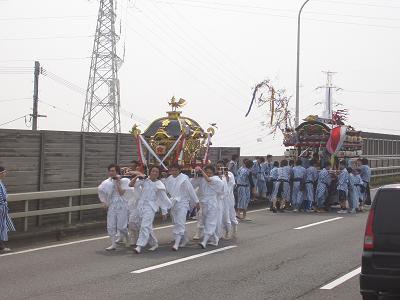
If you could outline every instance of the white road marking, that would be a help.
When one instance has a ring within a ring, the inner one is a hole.
[[[0,257],[10,256],[15,255],[29,253],[44,250],[61,247],[77,244],[87,242],[95,241],[110,238],[107,236],[103,236],[99,237],[69,242],[60,244],[52,245],[36,248],[24,250],[16,252],[12,252],[3,254],[0,254]],[[154,228],[155,231],[158,230],[169,228],[173,227],[173,225],[165,225],[167,226],[162,226]],[[197,223],[197,221],[192,221],[185,223],[188,224]]]
[[[232,249],[238,247],[235,245],[231,245],[233,246],[229,246],[198,254],[171,261],[153,266],[137,270],[131,272],[131,274],[139,274],[157,269],[172,265],[191,260],[208,255]]]
[[[261,211],[265,211],[268,209],[265,208],[263,209],[259,209],[255,210],[247,211],[247,215],[248,214]]]
[[[358,268],[348,273],[326,285],[322,286],[320,289],[326,290],[330,290],[340,285],[350,279],[359,274],[360,274],[361,270],[361,267]]]
[[[321,224],[334,221],[344,218],[342,217],[337,217],[329,219],[323,221],[317,222],[302,226],[294,228],[295,230],[299,230],[307,228]]]

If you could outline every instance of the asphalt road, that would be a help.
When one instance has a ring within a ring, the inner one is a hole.
[[[110,243],[103,236],[89,236],[84,240],[72,240],[57,244],[45,244],[41,250],[28,247],[21,249],[14,249],[14,254],[0,256],[0,299],[175,299],[356,299],[361,299],[358,289],[358,275],[328,290],[320,288],[359,267],[362,248],[362,242],[367,213],[354,215],[289,213],[273,214],[265,210],[257,210],[248,215],[253,221],[240,223],[237,240],[222,241],[217,249],[211,246],[202,251],[195,242],[177,252],[170,251],[171,227],[161,228],[155,231],[162,247],[153,253],[146,251],[140,255],[136,255],[130,250],[123,248],[111,253],[103,250]],[[188,225],[190,234],[194,234],[196,224],[192,223]],[[327,220],[330,222],[320,223],[307,227],[303,226]],[[183,258],[191,260],[174,261]],[[207,252],[219,249],[219,252]],[[194,256],[206,253],[208,255]],[[164,263],[170,263],[160,267]]]

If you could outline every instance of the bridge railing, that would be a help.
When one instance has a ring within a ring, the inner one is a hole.
[[[8,202],[24,202],[24,210],[20,212],[16,212],[9,214],[13,218],[24,218],[24,231],[28,231],[28,218],[30,217],[64,213],[67,213],[67,224],[72,224],[72,213],[79,211],[92,210],[101,208],[101,204],[73,205],[73,197],[80,196],[97,195],[97,187],[93,188],[72,189],[64,190],[46,191],[23,193],[9,194]],[[29,210],[29,201],[35,200],[52,199],[58,199],[61,198],[68,198],[68,206],[46,209]],[[380,167],[372,169],[372,179],[383,178],[387,176],[400,176],[400,166],[394,166],[390,167]]]
[[[97,187],[93,188],[71,189],[65,190],[45,191],[24,193],[8,194],[8,202],[24,202],[24,211],[12,213],[10,214],[11,218],[24,218],[24,231],[28,231],[28,219],[29,217],[46,215],[62,213],[68,213],[67,223],[70,224],[72,223],[72,213],[78,211],[97,209],[101,208],[101,204],[73,205],[73,197],[79,196],[92,195],[97,194]],[[56,208],[46,209],[33,210],[29,210],[29,201],[34,200],[53,199],[57,199],[60,198],[68,198],[68,206]]]
[[[400,166],[390,166],[388,167],[382,167],[372,168],[372,179],[380,178],[390,176],[399,176],[400,174]]]

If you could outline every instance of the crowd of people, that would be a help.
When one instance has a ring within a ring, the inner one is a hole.
[[[256,199],[266,201],[272,213],[289,211],[296,212],[327,212],[334,203],[340,205],[339,213],[355,213],[362,210],[365,204],[371,204],[369,185],[371,177],[371,170],[366,159],[336,161],[333,166],[329,160],[319,159],[317,155],[291,160],[273,161],[273,156],[257,157],[253,160],[244,159],[240,166],[238,156],[233,155],[231,160],[221,160],[214,165],[198,166],[189,174],[184,174],[178,164],[170,166],[168,172],[156,166],[147,169],[147,175],[143,174],[142,169],[137,162],[132,162],[132,166],[122,169],[117,165],[113,164],[108,167],[108,178],[102,182],[98,188],[99,199],[107,211],[107,230],[112,243],[106,250],[111,251],[116,249],[118,244],[124,243],[128,246],[134,246],[134,251],[139,254],[148,245],[151,252],[158,248],[158,241],[153,230],[153,225],[156,214],[160,211],[164,220],[170,215],[173,222],[173,243],[172,250],[176,251],[187,244],[189,240],[186,230],[186,221],[189,216],[194,216],[197,220],[197,231],[193,239],[199,241],[198,245],[204,249],[209,245],[217,246],[220,239],[230,239],[236,236],[239,221],[249,221],[246,213],[250,202]],[[0,167],[0,252],[10,252],[5,243],[8,239],[8,232],[16,230],[8,214],[7,191],[2,181],[7,173],[4,167]]]
[[[107,227],[112,245],[105,250],[115,250],[118,243],[124,243],[128,246],[133,245],[136,253],[140,254],[147,245],[152,252],[158,248],[158,241],[153,231],[153,223],[157,212],[161,211],[164,221],[169,213],[173,222],[172,234],[174,239],[172,250],[176,251],[187,244],[189,240],[185,227],[188,215],[195,213],[197,221],[197,231],[193,239],[204,249],[209,245],[217,246],[220,239],[230,239],[236,235],[239,221],[249,221],[246,213],[250,202],[256,199],[268,201],[272,213],[289,211],[298,212],[327,212],[336,201],[331,197],[335,194],[341,209],[337,213],[354,213],[361,211],[369,196],[369,184],[371,172],[366,159],[340,161],[337,166],[332,166],[330,162],[317,160],[316,157],[305,159],[274,161],[272,156],[258,157],[254,160],[244,159],[240,167],[238,158],[235,154],[230,161],[218,161],[215,165],[197,166],[191,174],[183,174],[179,165],[174,165],[169,168],[168,173],[155,166],[148,169],[148,176],[144,175],[136,165],[124,172],[127,177],[121,176],[120,167],[111,164],[108,169],[109,177],[99,187],[99,197],[104,206],[108,208]]]
[[[203,168],[196,166],[192,178],[182,173],[180,165],[173,165],[169,167],[169,172],[168,176],[162,176],[162,171],[158,166],[153,166],[148,169],[148,177],[137,169],[132,168],[122,176],[119,166],[111,164],[108,168],[109,178],[103,181],[98,188],[100,200],[107,209],[107,230],[111,240],[111,244],[106,250],[111,251],[116,249],[118,243],[124,243],[128,246],[133,245],[136,253],[140,254],[145,247],[149,246],[149,251],[155,251],[158,247],[158,241],[153,230],[153,225],[156,214],[160,210],[164,221],[170,213],[173,223],[173,234],[174,242],[171,250],[176,251],[187,244],[189,240],[186,230],[186,222],[188,213],[195,211],[197,216],[197,234],[192,238],[199,241],[199,245],[204,249],[209,245],[217,246],[221,238],[230,239],[236,235],[238,222],[236,218],[234,190],[235,184],[234,175],[226,169],[224,161],[219,161],[216,166],[208,165]]]
[[[273,157],[269,154],[266,158],[257,156],[254,161],[245,159],[241,167],[238,166],[237,156],[233,156],[227,167],[234,175],[237,180],[237,206],[239,213],[243,211],[243,218],[246,218],[246,205],[252,196],[261,199],[266,199],[270,204],[270,210],[274,213],[287,211],[300,212],[328,212],[332,204],[336,204],[336,198],[340,208],[339,213],[355,213],[363,210],[363,206],[371,202],[369,186],[371,175],[368,159],[364,158],[355,160],[346,159],[340,160],[335,160],[333,164],[330,160],[322,159],[317,155],[290,160],[273,161]]]

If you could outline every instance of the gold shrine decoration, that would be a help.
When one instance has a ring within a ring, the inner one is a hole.
[[[164,162],[166,167],[177,162],[186,170],[190,170],[194,165],[203,163],[204,151],[208,152],[208,148],[211,144],[210,139],[216,133],[216,129],[211,127],[204,130],[195,120],[182,115],[178,109],[186,105],[186,101],[182,98],[177,99],[174,96],[168,103],[172,109],[168,110],[166,116],[155,119],[142,133],[136,124],[132,128],[131,132],[137,140],[138,156],[141,161],[145,162],[146,157],[149,157],[147,164],[155,163],[160,165]]]
[[[134,124],[130,132],[130,133],[134,135],[135,138],[139,135],[141,134],[141,130],[139,129],[137,124]]]
[[[175,98],[176,97],[172,97],[171,102],[170,100],[169,104],[174,112],[177,108],[181,108],[186,105],[186,100],[182,98],[180,98],[177,102]]]
[[[207,131],[210,135],[212,137],[215,133],[215,129],[211,127],[210,126],[207,130]]]

